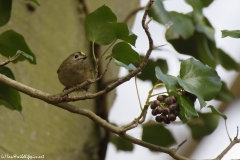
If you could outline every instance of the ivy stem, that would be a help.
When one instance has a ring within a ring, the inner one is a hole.
[[[97,64],[97,62],[94,49],[94,42],[92,42],[92,51],[95,63]]]
[[[99,59],[99,62],[106,53],[113,45],[117,40],[118,39],[115,39],[104,52]]]
[[[138,98],[139,103],[141,111],[143,111],[143,107],[142,107],[139,94],[138,90],[137,81],[137,76],[134,76],[135,80],[135,84]]]
[[[150,96],[151,97],[153,97],[159,95],[160,94],[167,93],[169,92],[159,92],[161,93],[157,93]]]

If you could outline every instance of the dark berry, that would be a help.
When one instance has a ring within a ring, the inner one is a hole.
[[[155,106],[160,106],[160,101],[159,100],[155,100],[154,103]]]
[[[171,121],[175,121],[176,120],[176,116],[175,115],[171,113],[171,114],[168,115],[168,119]]]
[[[167,97],[165,100],[165,102],[167,105],[171,105],[173,102],[172,98],[171,97]]]
[[[177,100],[175,96],[173,96],[170,97],[173,101],[174,104]]]
[[[158,114],[158,111],[155,109],[152,110],[152,115],[155,116]]]
[[[157,122],[161,122],[165,121],[161,118],[161,114],[160,116],[156,116],[155,119]]]
[[[170,124],[170,122],[169,118],[166,118],[164,121],[165,124]]]
[[[175,111],[174,115],[177,117],[179,115],[179,111]]]
[[[158,110],[158,114],[161,114],[163,110],[162,107],[157,107],[156,110]]]
[[[155,102],[151,103],[150,107],[151,109],[155,109],[156,107],[154,103]]]
[[[169,108],[171,113],[174,113],[177,109],[178,111],[179,106],[178,108],[178,103],[174,103],[170,105]]]
[[[167,118],[167,117],[161,114],[159,117],[159,118],[161,121],[165,121]]]
[[[159,100],[161,103],[164,99],[164,97],[162,95],[158,95],[157,100]]]
[[[166,107],[165,106],[162,110],[162,115],[168,115],[170,113],[170,109]]]

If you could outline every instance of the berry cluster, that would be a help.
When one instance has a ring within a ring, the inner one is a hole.
[[[172,121],[175,121],[177,116],[179,115],[180,108],[177,102],[176,97],[173,96],[165,97],[161,95],[158,95],[157,99],[152,103],[150,107],[152,110],[152,115],[155,116],[156,116],[155,119],[157,122],[165,122],[163,123],[168,124]]]

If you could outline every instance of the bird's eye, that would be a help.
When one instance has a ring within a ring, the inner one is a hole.
[[[80,56],[76,54],[74,57],[76,59]]]

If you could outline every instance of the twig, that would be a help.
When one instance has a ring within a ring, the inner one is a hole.
[[[233,142],[232,140],[231,142],[226,149],[224,149],[220,155],[219,154],[215,160],[221,160],[224,156],[235,144],[240,143],[240,139],[234,138]]]
[[[237,139],[238,137],[239,129],[237,125],[237,133],[235,138],[233,139]]]
[[[140,99],[138,88],[137,83],[137,79],[135,75],[135,79],[134,77],[135,81],[136,90],[137,94],[140,107],[141,110],[143,110]]]
[[[154,46],[154,49],[168,45],[169,44],[162,44],[164,45]]]
[[[232,139],[230,137],[227,127],[226,120],[225,121],[225,126],[228,137],[231,143]]]
[[[148,24],[152,21],[152,17],[150,17],[150,19],[146,22],[145,26],[148,27]]]
[[[15,54],[14,56],[9,58],[9,59],[4,62],[0,63],[0,67],[4,66],[13,61],[23,54],[25,52],[20,52],[19,54]]]
[[[176,153],[177,151],[187,140],[188,139],[185,140],[181,143],[179,144],[175,151]]]

